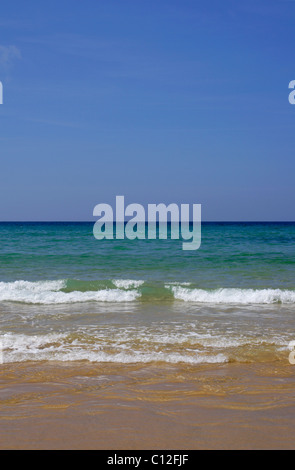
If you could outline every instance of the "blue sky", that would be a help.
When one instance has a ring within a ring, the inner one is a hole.
[[[126,203],[202,203],[202,220],[295,220],[295,157],[295,107],[288,103],[288,83],[295,78],[295,0],[201,0],[102,0],[12,1],[0,6],[0,76],[4,89],[4,103],[0,107],[0,152],[1,157],[0,186],[0,220],[93,220],[93,207],[99,203],[114,204],[116,195],[125,195]]]

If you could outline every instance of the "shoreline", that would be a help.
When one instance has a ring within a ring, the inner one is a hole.
[[[189,450],[202,449],[294,449],[295,425],[294,397],[295,383],[294,366],[290,365],[286,358],[286,362],[280,361],[255,364],[208,364],[190,366],[183,364],[174,365],[161,363],[139,364],[114,364],[81,362],[71,363],[34,362],[3,364],[1,368],[0,389],[0,408],[1,414],[0,449],[76,449],[127,450],[160,449],[164,450],[179,449]]]

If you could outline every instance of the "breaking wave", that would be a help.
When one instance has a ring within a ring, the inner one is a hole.
[[[196,288],[192,283],[184,282],[180,283],[172,282],[166,283],[137,280],[118,280],[87,281],[77,280],[37,281],[33,282],[21,280],[12,282],[0,282],[0,302],[20,302],[30,304],[65,304],[87,302],[133,302],[141,298],[145,301],[157,302],[162,300],[181,301],[202,304],[245,305],[264,304],[295,304],[295,290],[286,290],[266,288],[262,289],[233,288],[207,289]]]
[[[238,304],[242,305],[261,304],[272,304],[277,303],[290,304],[295,303],[295,291],[276,289],[250,289],[228,288],[223,288],[215,290],[191,289],[178,286],[173,286],[171,289],[174,295],[175,299],[177,299],[189,302],[212,304]]]
[[[35,304],[59,304],[96,301],[101,302],[127,302],[134,301],[141,294],[136,290],[126,290],[106,288],[95,290],[84,291],[76,290],[70,292],[66,292],[67,285],[66,281],[61,280],[59,281],[40,281],[36,282],[22,281],[17,281],[9,283],[0,282],[0,301],[4,301],[21,302]]]

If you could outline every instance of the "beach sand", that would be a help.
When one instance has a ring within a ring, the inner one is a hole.
[[[179,449],[183,450],[204,449],[294,449],[295,427],[295,368],[286,361],[271,363],[249,364],[168,365],[159,363],[143,364],[95,364],[87,362],[68,363],[36,362],[2,364],[0,379],[0,449],[101,449],[116,450],[159,449],[166,450]]]

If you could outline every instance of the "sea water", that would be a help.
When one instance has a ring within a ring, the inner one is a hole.
[[[152,362],[197,364],[210,363],[288,361],[288,343],[295,338],[295,223],[202,223],[202,245],[197,251],[182,251],[180,240],[96,240],[93,235],[93,223],[0,223],[0,334],[3,362],[42,361],[85,361],[99,363],[148,363]]]

